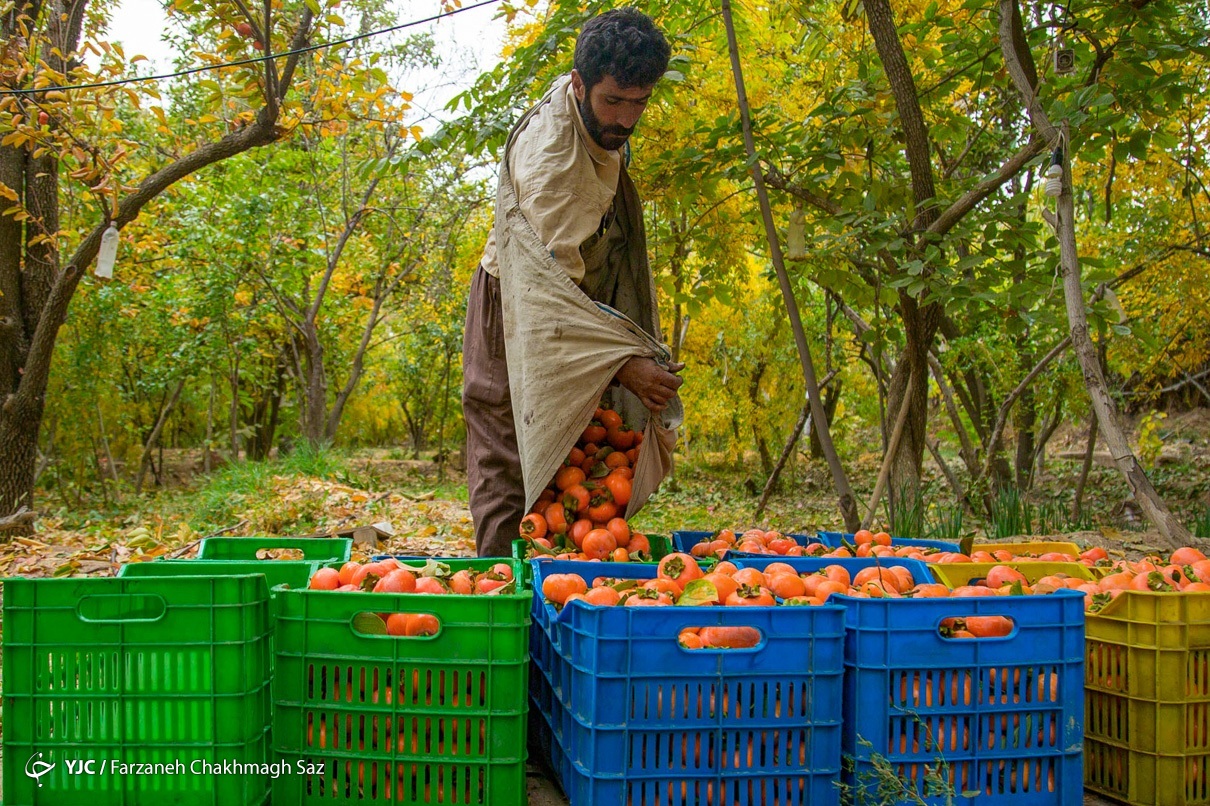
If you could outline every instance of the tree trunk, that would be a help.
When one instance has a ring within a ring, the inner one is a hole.
[[[151,461],[151,455],[154,448],[158,445],[160,436],[170,414],[181,394],[186,380],[181,379],[176,386],[163,406],[156,422],[144,445],[135,487],[136,494],[141,493],[146,472]]]
[[[1158,530],[1169,546],[1174,549],[1190,542],[1191,534],[1169,509],[1152,484],[1131,448],[1119,421],[1116,405],[1109,392],[1094,345],[1089,337],[1081,275],[1076,246],[1074,223],[1074,203],[1070,188],[1070,172],[1065,165],[1063,194],[1058,199],[1057,211],[1060,249],[1060,263],[1063,271],[1064,291],[1073,347],[1082,368],[1085,384],[1095,410],[1101,431],[1117,466],[1147,518]]]
[[[920,493],[921,469],[927,444],[929,353],[932,336],[924,319],[924,310],[916,308],[915,301],[905,295],[901,302],[907,301],[903,317],[906,339],[904,350],[896,365],[889,384],[887,410],[891,414],[900,412],[905,397],[910,397],[907,415],[900,440],[892,458],[889,477],[891,500],[904,496],[913,501]]]
[[[1134,454],[1118,419],[1116,407],[1102,372],[1096,348],[1090,339],[1075,231],[1075,212],[1071,184],[1070,162],[1066,157],[1063,161],[1062,189],[1057,201],[1055,216],[1065,299],[1072,345],[1082,369],[1085,383],[1103,436],[1113,458],[1141,509],[1172,549],[1190,543],[1191,534],[1167,507],[1154,488]],[[1051,123],[1037,95],[1037,81],[1029,79],[1032,56],[1028,50],[1017,0],[1000,0],[1000,36],[1002,52],[1007,70],[1030,113],[1032,123],[1049,142],[1071,141]]]
[[[1045,457],[1047,445],[1062,421],[1064,397],[1060,395],[1056,395],[1054,410],[1037,432],[1034,442],[1034,455],[1030,464],[1031,470],[1028,479],[1028,487],[1032,487],[1043,475],[1045,468]]]
[[[929,363],[941,394],[942,400],[950,419],[951,424],[959,441],[960,447],[959,453],[971,477],[977,478],[979,471],[977,455],[955,403],[953,393],[943,368],[936,356],[930,353]]]
[[[928,356],[942,314],[938,303],[921,305],[919,300],[900,290],[899,307],[905,334],[905,348],[892,376],[887,407],[888,412],[898,412],[906,398],[909,407],[902,438],[892,460],[890,478],[892,497],[899,495],[918,496],[922,463],[927,441]],[[930,135],[919,102],[919,95],[895,23],[889,0],[865,0],[864,4],[870,32],[895,102],[910,174],[914,210],[913,229],[922,234],[938,219],[931,155]],[[926,275],[933,270],[926,266]]]
[[[829,429],[841,399],[841,394],[843,387],[843,381],[836,380],[823,391],[824,397],[824,410],[828,420]],[[814,429],[812,429],[809,436],[810,454],[813,459],[820,459],[824,458],[822,446]]]
[[[212,373],[210,386],[207,413],[206,431],[203,460],[203,472],[208,475],[212,470],[212,448],[214,436],[215,409],[216,397],[216,387]]]
[[[441,386],[443,391],[441,412],[437,429],[437,463],[438,477],[444,480],[446,461],[447,463],[444,438],[450,392],[450,380],[452,361],[452,349],[447,341],[445,344],[443,378]]]
[[[732,15],[730,0],[722,0],[721,7],[724,23],[727,31],[729,52],[736,88],[746,153],[749,159],[771,258],[787,310],[802,368],[807,395],[811,406],[811,415],[828,461],[838,499],[837,503],[847,530],[854,531],[860,520],[850,485],[831,438],[815,373],[813,360],[806,338],[793,289],[784,264],[778,233],[772,217],[771,208],[757,156]]]
[[[321,448],[326,444],[325,431],[327,411],[327,384],[324,363],[324,349],[319,337],[317,326],[312,321],[303,321],[302,326],[304,333],[304,348],[305,394],[302,428],[303,436],[313,448]]]
[[[909,415],[913,408],[910,400],[901,396],[899,407],[896,411],[896,418],[888,442],[885,455],[866,512],[861,523],[862,529],[868,529],[872,522],[890,474],[891,468],[900,454],[900,448],[904,436]],[[889,512],[889,524],[893,527],[896,514],[893,496]],[[904,385],[905,389],[912,389],[918,385],[910,377]],[[900,495],[907,496],[912,494],[901,488]],[[909,500],[917,500],[914,496]]]
[[[107,472],[115,483],[119,481],[117,471],[108,440],[102,411],[100,406],[99,401],[94,401],[98,418],[100,433],[101,445],[104,451]]]
[[[279,417],[281,399],[285,393],[288,376],[288,347],[282,347],[273,363],[272,378],[267,389],[263,389],[261,397],[256,404],[251,422],[252,434],[247,447],[248,458],[252,461],[260,461],[268,458],[274,443]]]
[[[35,408],[6,404],[0,408],[0,456],[4,457],[5,472],[0,473],[0,517],[14,513],[22,507],[33,508],[37,461],[37,441],[42,412],[41,396]],[[16,528],[12,533],[25,535],[32,533],[32,522]],[[10,397],[9,402],[17,401],[16,397]]]
[[[1091,468],[1098,436],[1098,421],[1095,411],[1090,418],[1088,441],[1076,486],[1073,498],[1072,519],[1077,520],[1082,516],[1083,494]]]
[[[239,462],[240,456],[239,412],[240,366],[240,357],[237,352],[228,377],[230,387],[231,399],[228,414],[228,428],[229,448],[231,455],[231,462]]]
[[[1016,431],[1016,447],[1014,463],[1014,473],[1017,489],[1023,491],[1029,488],[1035,454],[1035,429],[1037,425],[1037,416],[1035,396],[1032,388],[1022,393],[1015,414],[1014,423]],[[1033,359],[1026,351],[1020,354],[1027,362]]]

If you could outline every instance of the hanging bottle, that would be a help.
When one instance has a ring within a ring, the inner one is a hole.
[[[98,254],[95,273],[97,277],[112,278],[114,265],[119,241],[119,232],[115,225],[112,221],[103,234]]]

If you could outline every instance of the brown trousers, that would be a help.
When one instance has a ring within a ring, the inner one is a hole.
[[[505,351],[500,282],[480,267],[474,272],[468,299],[463,348],[463,410],[467,433],[467,473],[469,502],[478,556],[505,557],[511,554],[511,542],[519,537],[519,525],[524,513],[525,495],[511,400]]]

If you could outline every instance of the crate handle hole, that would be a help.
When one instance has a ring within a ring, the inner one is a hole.
[[[442,628],[441,620],[435,615],[430,613],[398,612],[385,613],[365,611],[356,614],[352,620],[352,631],[361,636],[385,636],[403,638],[431,638],[438,635]]]
[[[690,626],[681,629],[678,635],[678,644],[683,650],[694,651],[704,650],[711,651],[723,650],[738,651],[754,651],[759,649],[764,641],[764,635],[758,628],[749,626],[710,626],[694,627]]]
[[[303,550],[296,548],[261,548],[255,551],[255,559],[260,560],[301,560],[305,559]]]
[[[146,594],[127,594],[125,595],[95,595],[82,597],[77,604],[76,611],[78,618],[87,622],[152,622],[162,619],[168,609],[164,600],[160,595]]]
[[[998,615],[973,615],[948,617],[941,619],[937,628],[939,636],[948,640],[986,640],[1012,637],[1017,631],[1017,625],[1013,617]]]

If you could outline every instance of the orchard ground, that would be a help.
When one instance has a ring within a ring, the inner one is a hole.
[[[474,547],[464,474],[451,463],[440,466],[423,453],[418,459],[402,449],[316,452],[302,449],[267,462],[224,464],[206,475],[199,451],[165,450],[159,476],[163,486],[137,497],[128,481],[83,487],[65,482],[53,464],[42,479],[37,503],[41,514],[34,537],[13,537],[0,544],[0,576],[106,576],[115,574],[121,563],[162,556],[193,557],[198,541],[208,535],[290,535],[338,531],[366,524],[388,524],[394,534],[378,551],[412,555],[472,555]],[[1124,556],[1136,556],[1162,546],[1157,533],[1147,529],[1119,474],[1099,452],[1085,489],[1084,516],[1078,523],[1068,515],[1086,444],[1086,431],[1068,428],[1051,440],[1042,472],[1024,499],[1030,505],[993,521],[964,512],[960,528],[954,524],[958,508],[939,468],[926,456],[924,507],[925,537],[955,537],[954,532],[991,535],[1019,525],[1023,535],[1103,545]],[[692,449],[679,458],[675,472],[632,523],[640,531],[668,534],[671,530],[764,527],[796,532],[840,529],[827,467],[799,451],[759,519],[754,512],[766,479],[756,456],[737,458]],[[1210,538],[1210,409],[1169,415],[1150,447],[1154,463],[1148,473],[1162,496],[1195,534]],[[871,432],[864,453],[851,444],[840,447],[851,482],[864,506],[882,458],[877,434]],[[540,767],[532,767],[530,778],[531,804],[566,803]],[[1089,795],[1085,804],[1103,803]]]

